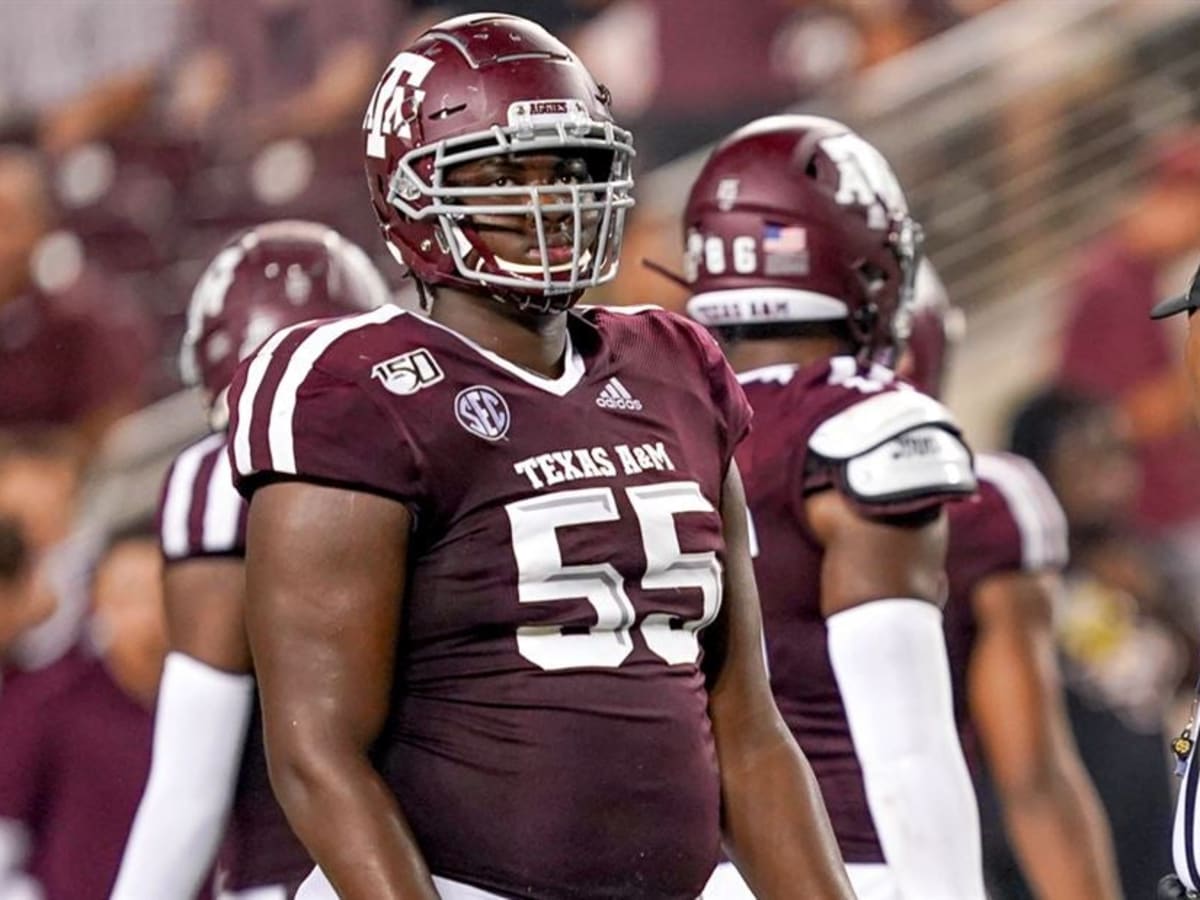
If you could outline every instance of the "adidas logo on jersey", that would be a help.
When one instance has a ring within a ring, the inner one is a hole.
[[[596,400],[596,404],[602,408],[620,410],[643,410],[642,402],[634,398],[618,379],[614,377],[609,379],[607,383]]]

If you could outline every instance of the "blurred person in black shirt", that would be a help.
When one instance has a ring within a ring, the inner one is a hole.
[[[1174,873],[1163,878],[1159,885],[1158,900],[1183,900],[1200,896],[1200,841],[1197,834],[1197,813],[1200,809],[1200,769],[1196,763],[1195,749],[1196,729],[1196,706],[1194,701],[1192,717],[1172,746],[1178,760],[1177,771],[1183,771],[1183,784],[1178,795],[1173,828],[1172,850]],[[1200,325],[1193,314],[1200,308],[1200,270],[1197,271],[1186,293],[1160,302],[1151,310],[1151,318],[1159,319],[1186,312],[1188,325],[1186,348],[1186,361],[1194,392],[1200,392]]]
[[[1147,897],[1168,862],[1170,789],[1165,753],[1164,716],[1186,676],[1195,631],[1180,589],[1161,574],[1169,567],[1145,542],[1138,540],[1132,516],[1140,479],[1127,421],[1110,401],[1055,387],[1031,397],[1013,417],[1009,449],[1030,459],[1046,478],[1067,515],[1070,538],[1070,561],[1064,575],[1064,590],[1054,612],[1068,712],[1082,758],[1109,816],[1124,895],[1133,898]],[[1030,897],[1000,841],[984,840],[994,896],[1005,899]]]

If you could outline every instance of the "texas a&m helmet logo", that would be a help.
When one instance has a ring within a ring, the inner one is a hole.
[[[820,142],[821,149],[837,164],[840,178],[836,196],[838,204],[866,206],[869,228],[882,231],[908,214],[907,204],[898,181],[886,159],[876,148],[854,133],[846,133],[824,138]]]
[[[369,156],[381,159],[386,156],[385,136],[392,135],[408,140],[412,137],[410,124],[416,117],[425,93],[420,87],[434,65],[433,61],[415,53],[402,52],[393,59],[371,98],[364,118],[363,127],[367,133],[366,152]]]

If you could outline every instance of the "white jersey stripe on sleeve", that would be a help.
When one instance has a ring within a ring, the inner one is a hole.
[[[202,539],[203,548],[206,552],[223,553],[233,550],[237,547],[240,516],[243,500],[234,487],[232,480],[232,467],[226,452],[220,452],[208,484]]]
[[[293,419],[299,389],[317,361],[336,340],[357,329],[386,322],[405,312],[398,306],[384,306],[370,312],[338,320],[317,328],[300,343],[292,354],[282,378],[275,392],[270,411],[268,441],[272,470],[284,473],[296,473],[293,428]]]
[[[164,555],[169,558],[184,556],[189,552],[189,523],[199,469],[206,456],[215,448],[223,443],[223,435],[215,434],[207,437],[181,452],[177,458],[166,488],[161,525],[161,538]]]
[[[1068,556],[1066,519],[1060,505],[1042,476],[1029,461],[1009,454],[983,453],[976,457],[976,469],[979,477],[995,486],[1005,499],[1020,530],[1023,566],[1030,570],[1065,566]]]
[[[257,352],[248,369],[246,381],[239,399],[237,427],[233,437],[234,461],[239,474],[244,476],[252,474],[254,470],[251,452],[251,430],[254,423],[253,413],[257,394],[262,385],[271,362],[272,354],[290,333],[310,323],[299,323],[276,332]]]

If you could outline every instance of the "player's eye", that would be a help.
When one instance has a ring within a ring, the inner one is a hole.
[[[588,182],[588,175],[585,164],[581,163],[567,166],[556,175],[555,183],[562,184],[578,184]]]
[[[514,185],[515,183],[514,179],[510,176],[506,175],[495,175],[489,182],[489,186],[496,187],[506,187]]]

